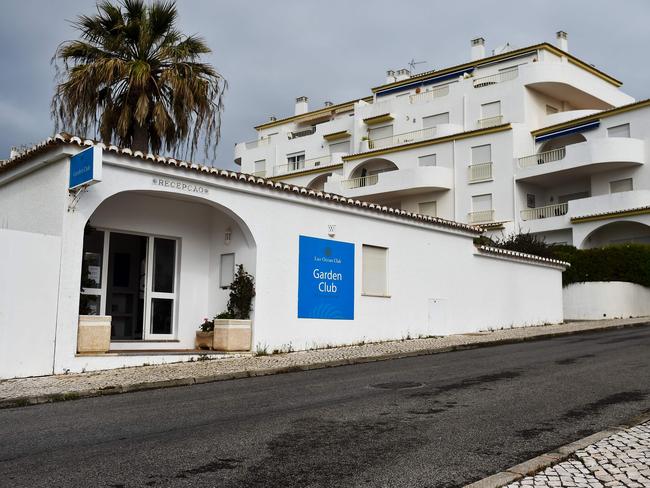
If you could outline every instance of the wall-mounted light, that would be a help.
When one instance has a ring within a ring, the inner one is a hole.
[[[232,235],[232,231],[230,227],[228,227],[225,232],[224,237],[224,243],[225,245],[229,245],[231,241]]]
[[[328,227],[328,236],[332,238],[335,236],[336,232],[336,225],[332,224],[329,224]]]

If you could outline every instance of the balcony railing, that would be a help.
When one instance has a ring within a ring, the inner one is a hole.
[[[559,216],[566,215],[568,211],[568,203],[564,203],[560,204],[557,204],[540,207],[525,209],[520,212],[521,216],[521,219],[525,221]]]
[[[482,163],[474,164],[469,165],[468,170],[468,178],[469,182],[475,182],[484,181],[492,179],[492,162],[486,162]]]
[[[474,88],[479,88],[496,84],[512,80],[518,77],[518,69],[514,68],[492,75],[474,79],[473,84]]]
[[[543,164],[560,160],[564,158],[566,154],[566,149],[567,148],[563,147],[519,158],[518,161],[520,167],[523,168]]]
[[[419,103],[423,103],[431,101],[437,98],[443,97],[449,94],[449,85],[445,85],[443,86],[437,87],[427,91],[412,95],[408,98],[411,104]]]
[[[431,127],[425,129],[399,134],[379,139],[369,140],[369,149],[378,149],[414,142],[435,137],[436,129],[435,127]]]
[[[477,121],[478,128],[481,129],[497,126],[503,123],[503,115],[499,115],[480,119]]]
[[[269,145],[271,138],[272,137],[267,137],[256,140],[247,142],[245,142],[245,145],[246,149],[254,149],[258,147]]]
[[[344,189],[352,189],[374,185],[378,183],[379,175],[375,174],[373,175],[369,175],[362,177],[354,178],[341,181],[341,184]]]
[[[319,167],[324,167],[332,164],[331,154],[319,157],[275,166],[274,171],[274,176],[296,172]]]
[[[315,133],[316,129],[315,127],[311,127],[311,128],[300,131],[292,132],[290,134],[290,138],[293,139],[307,136],[311,135]]]
[[[485,210],[483,211],[474,211],[468,213],[468,222],[471,224],[475,224],[493,222],[494,220],[494,210]]]

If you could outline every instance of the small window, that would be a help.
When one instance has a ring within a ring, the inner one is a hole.
[[[221,254],[220,259],[220,287],[225,288],[229,287],[232,282],[234,278],[235,258],[235,253],[229,253],[227,254]]]
[[[418,158],[418,165],[421,166],[436,166],[437,164],[437,159],[436,154],[429,154],[431,155],[427,155],[419,157]]]
[[[265,171],[266,165],[266,161],[267,160],[263,159],[262,160],[258,160],[254,162],[254,169],[256,173],[260,173]]]
[[[299,169],[304,168],[305,155],[304,150],[303,152],[288,154],[287,157],[287,165],[289,170],[295,170]]]
[[[611,127],[607,129],[607,133],[608,137],[621,137],[630,138],[630,123],[616,126]]]
[[[423,128],[428,128],[435,127],[441,124],[449,124],[449,112],[444,113],[437,114],[431,116],[423,117],[422,122],[423,120]]]
[[[484,194],[482,195],[478,195],[472,196],[472,211],[476,212],[492,210],[492,194]]]
[[[368,136],[370,140],[374,140],[381,139],[387,137],[391,137],[393,134],[393,127],[392,125],[393,124],[379,127],[373,127],[368,129]]]
[[[437,216],[437,201],[430,201],[428,202],[420,202],[418,205],[418,214],[425,215],[433,217]]]
[[[382,296],[388,296],[387,270],[388,248],[366,245],[362,245],[362,286],[363,294],[367,295]]]
[[[489,118],[496,117],[501,115],[501,108],[500,101],[496,101],[488,103],[481,105],[481,117],[485,119],[485,118]]]
[[[527,204],[527,208],[536,208],[536,198],[534,194],[527,194],[527,201],[526,199]]]
[[[633,178],[626,178],[628,179],[623,179],[610,182],[610,193],[616,193],[629,191],[633,191]]]
[[[344,153],[349,154],[350,152],[350,142],[349,140],[341,142],[329,144],[329,150],[330,154],[339,153]]]
[[[492,158],[491,157],[491,145],[486,145],[476,146],[471,148],[472,156],[472,161],[471,159],[472,164],[477,164],[487,162],[491,162]]]

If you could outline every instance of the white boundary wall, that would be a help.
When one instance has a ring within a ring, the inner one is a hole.
[[[568,320],[591,320],[650,316],[650,289],[637,284],[626,282],[586,282],[569,284],[563,291],[564,311],[564,317]]]

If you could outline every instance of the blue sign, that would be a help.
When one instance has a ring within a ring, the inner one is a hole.
[[[78,153],[70,158],[70,168],[69,189],[74,189],[82,186],[86,186],[101,181],[101,174],[102,152],[101,147],[93,146]]]
[[[355,253],[354,244],[350,243],[304,236],[299,236],[298,318],[354,320],[354,261]]]

